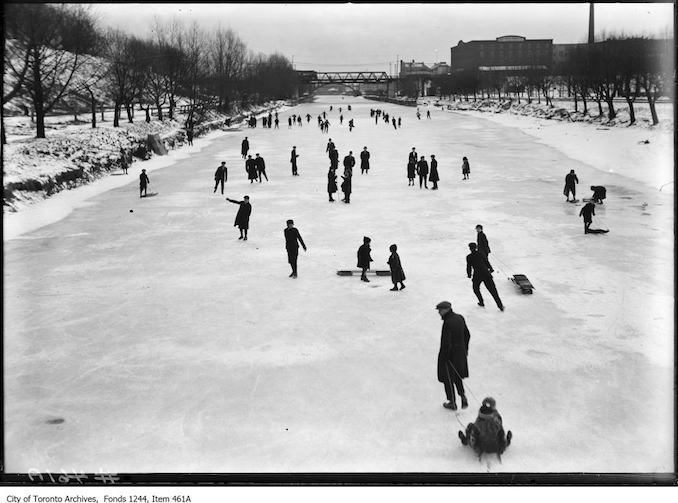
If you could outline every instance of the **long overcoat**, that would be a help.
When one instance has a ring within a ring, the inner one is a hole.
[[[426,160],[419,160],[417,164],[417,174],[420,176],[426,177],[427,176],[429,172],[429,168],[428,164]]]
[[[370,153],[367,151],[363,150],[360,154],[361,162],[360,170],[369,170],[370,166],[369,161],[370,157]]]
[[[429,181],[433,182],[437,182],[440,180],[439,177],[437,167],[437,162],[434,158],[431,162],[430,166],[430,170]]]
[[[390,268],[391,274],[391,279],[393,283],[401,282],[406,279],[401,263],[400,258],[397,252],[393,252],[389,257],[387,262]]]
[[[235,218],[234,225],[242,229],[248,229],[249,225],[249,220],[252,210],[251,205],[249,202],[226,199],[229,201],[240,205],[237,213]]]
[[[370,262],[373,261],[370,254],[371,250],[370,246],[368,244],[364,244],[359,247],[357,254],[357,268],[363,268],[370,269]]]
[[[451,311],[444,315],[441,336],[440,348],[438,358],[437,373],[439,382],[445,382],[445,362],[449,362],[460,377],[465,378],[469,377],[467,358],[470,339],[470,334],[464,319],[464,317]]]
[[[337,184],[337,178],[336,171],[332,169],[331,168],[328,172],[328,181],[327,190],[329,194],[331,194],[336,193],[338,189]]]

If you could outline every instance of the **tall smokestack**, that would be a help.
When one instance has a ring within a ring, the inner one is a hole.
[[[594,41],[594,2],[590,3],[589,16],[589,24],[588,43],[593,45]]]

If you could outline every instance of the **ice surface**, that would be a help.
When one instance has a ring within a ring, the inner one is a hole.
[[[493,472],[673,472],[673,196],[639,180],[633,169],[613,171],[562,152],[569,144],[554,148],[517,129],[473,114],[432,111],[432,120],[416,120],[415,109],[354,98],[323,97],[321,102],[294,107],[281,114],[280,129],[244,129],[195,139],[195,146],[131,167],[129,177],[112,177],[38,203],[44,212],[5,215],[4,270],[5,470],[144,472],[487,472],[455,433],[475,418],[481,398],[492,395],[515,439]],[[443,408],[444,391],[435,374],[441,322],[433,306],[446,299],[466,318],[471,334],[468,387],[470,407],[457,415]],[[500,313],[486,292],[486,308],[479,308],[465,273],[465,256],[480,222],[489,238],[498,289],[507,309]],[[372,154],[369,175],[355,171],[351,205],[326,201],[327,137],[335,141],[341,157],[366,145]],[[389,278],[374,277],[369,284],[335,274],[336,269],[353,268],[363,235],[371,236],[375,268],[385,268],[390,244],[397,242],[408,289],[391,293]],[[578,206],[563,202],[563,177],[572,168],[579,175],[578,197],[590,195],[589,184],[608,186],[608,200],[596,210],[594,225],[612,229],[608,235],[584,235]],[[233,222],[237,208],[212,192],[214,171],[222,159],[229,167],[226,197],[250,195],[253,208],[249,242],[238,241]],[[440,191],[407,187],[406,160],[411,147],[439,159]],[[286,218],[293,218],[309,248],[299,256],[299,279],[289,279],[283,233]],[[266,160],[270,183],[248,184],[239,149],[243,136]],[[381,108],[404,121],[400,130],[369,118],[369,108]],[[506,277],[524,273],[536,287],[533,295],[522,295]],[[137,177],[142,166],[149,172],[151,198],[138,199]],[[330,135],[320,133],[314,118],[332,103]],[[287,129],[287,113],[312,114],[311,123]],[[297,145],[299,177],[291,177],[290,146]],[[595,143],[589,150],[610,149],[611,157],[627,146]],[[470,158],[471,179],[461,180],[461,156]],[[344,107],[344,126],[339,126],[338,106]],[[350,134],[346,123],[353,116],[357,127]],[[641,172],[652,167],[632,163]]]

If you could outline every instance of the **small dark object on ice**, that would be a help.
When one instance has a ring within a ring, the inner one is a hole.
[[[651,142],[647,139],[643,140],[642,140],[637,143],[641,144],[648,144]]]
[[[336,275],[343,276],[350,276],[362,274],[361,270],[356,269],[354,270],[338,270]],[[365,274],[374,274],[377,276],[390,276],[390,271],[386,270],[367,270]]]
[[[131,209],[128,211],[131,213],[133,213],[133,210]]]
[[[520,289],[522,293],[531,294],[534,287],[526,276],[522,274],[515,274],[511,279]]]
[[[463,445],[467,445],[474,449],[480,461],[483,453],[496,453],[501,463],[501,455],[511,443],[512,435],[512,431],[504,432],[502,419],[496,408],[496,403],[493,398],[487,397],[483,401],[477,417],[474,423],[469,423],[465,433],[459,430],[458,435]]]

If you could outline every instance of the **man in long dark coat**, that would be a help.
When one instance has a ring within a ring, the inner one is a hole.
[[[261,183],[262,179],[262,176],[266,178],[266,181],[269,181],[267,177],[266,172],[265,162],[263,158],[257,153],[255,158],[256,174],[259,182]]]
[[[291,153],[290,164],[291,162],[292,174],[294,176],[298,176],[297,169],[297,161],[296,161],[299,156],[296,152],[296,146],[293,146]]]
[[[483,226],[479,224],[475,228],[477,232],[477,249],[488,257],[490,253],[490,249],[488,241],[486,236],[483,231]]]
[[[373,260],[370,254],[371,250],[370,245],[371,239],[365,236],[363,239],[363,244],[359,248],[357,252],[357,267],[362,269],[361,281],[369,282],[369,280],[366,276],[366,271],[370,269],[370,264]]]
[[[481,252],[477,249],[477,244],[472,242],[468,244],[471,253],[466,257],[467,265],[467,276],[472,279],[473,290],[478,299],[478,305],[484,308],[484,303],[483,298],[480,292],[480,284],[484,283],[486,287],[492,296],[500,310],[503,311],[504,307],[496,289],[492,276],[493,269],[485,254]]]
[[[361,153],[360,152],[361,164],[360,168],[361,170],[361,174],[367,173],[370,168],[369,160],[370,158],[370,154],[366,147],[366,145]]]
[[[140,183],[139,188],[140,186],[140,197],[145,197],[147,194],[147,187],[149,183],[150,185],[150,181],[146,173],[146,169],[142,169],[142,171],[139,177]]]
[[[438,186],[437,184],[439,180],[439,176],[437,168],[438,164],[436,158],[435,160],[435,155],[431,155],[430,172],[429,179],[433,184],[432,190],[438,190]]]
[[[245,159],[249,150],[249,144],[247,136],[241,143],[241,154],[243,159]]]
[[[305,252],[307,248],[298,230],[294,227],[294,223],[292,219],[287,220],[287,227],[284,231],[288,261],[292,268],[292,272],[289,277],[297,278],[297,262],[299,250],[299,243],[303,248]]]
[[[574,170],[572,169],[569,174],[566,175],[565,180],[565,185],[563,193],[566,197],[568,202],[570,201],[569,197],[569,193],[572,192],[572,201],[576,201],[576,184],[579,182]]]
[[[421,190],[423,184],[424,188],[428,189],[427,184],[427,177],[429,170],[428,164],[423,154],[417,164],[417,173],[419,177],[420,187]]]
[[[337,148],[332,148],[329,152],[329,157],[332,169],[337,169],[338,167],[338,159],[339,155],[338,150],[335,149]]]
[[[257,168],[255,159],[252,159],[252,155],[248,155],[245,165],[246,171],[248,175],[248,179],[250,180],[250,183],[252,183],[258,178],[257,173]]]
[[[443,383],[448,402],[442,403],[444,407],[453,410],[457,410],[454,386],[461,397],[462,410],[466,408],[468,404],[462,380],[469,376],[467,358],[470,339],[470,334],[463,316],[453,312],[450,301],[441,301],[436,307],[443,322],[437,368],[438,381]]]
[[[233,225],[239,227],[240,233],[240,237],[237,239],[248,240],[247,236],[249,225],[249,220],[251,213],[251,205],[249,202],[249,196],[245,195],[243,201],[240,201],[228,198],[225,199],[232,203],[240,205]]]
[[[221,164],[216,170],[214,175],[215,183],[214,192],[215,194],[220,183],[221,185],[221,193],[223,196],[224,190],[224,184],[227,180],[227,169],[226,164],[223,160]]]
[[[397,252],[397,244],[392,244],[389,248],[391,254],[387,262],[389,266],[391,274],[391,280],[394,286],[390,291],[398,291],[398,282],[401,286],[400,290],[405,289],[404,280],[406,279],[401,263],[400,258]]]

